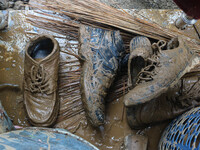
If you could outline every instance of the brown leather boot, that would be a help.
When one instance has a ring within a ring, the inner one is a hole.
[[[183,75],[200,62],[200,57],[196,55],[193,51],[188,48],[184,42],[179,36],[178,38],[174,38],[171,43],[177,43],[175,44],[171,44],[173,45],[172,49],[167,49],[167,46],[165,41],[159,41],[158,43],[154,43],[152,46],[154,53],[152,57],[148,58],[147,64],[148,64],[138,75],[136,83],[137,85],[130,91],[126,94],[124,98],[125,102],[125,106],[129,107],[144,103],[145,103],[160,96],[161,94],[166,92],[169,88],[174,86]],[[170,44],[168,47],[171,48]]]
[[[24,102],[27,113],[30,123],[36,126],[51,126],[55,121],[57,117],[59,109],[59,102],[57,96],[57,82],[58,78],[59,56],[59,46],[57,41],[52,37],[48,35],[41,35],[34,38],[28,43],[26,47],[24,69]]]
[[[198,73],[184,78],[180,80],[179,81],[174,87],[169,89],[168,92],[163,94],[157,98],[150,101],[146,103],[131,107],[126,108],[127,112],[127,120],[131,128],[136,129],[141,129],[146,127],[149,125],[164,121],[175,118],[188,110],[192,108],[200,105],[200,74]]]

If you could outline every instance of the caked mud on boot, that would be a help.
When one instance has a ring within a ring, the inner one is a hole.
[[[57,117],[59,109],[59,101],[57,95],[57,82],[58,78],[59,56],[59,46],[57,41],[52,37],[48,35],[41,35],[34,38],[27,44],[26,49],[25,55],[24,72],[24,102],[26,110],[30,123],[36,126],[51,126],[55,121]]]
[[[165,41],[158,41],[158,43],[154,43],[152,46],[153,50],[153,55],[149,58],[147,60],[147,66],[143,68],[141,72],[138,75],[136,81],[136,86],[126,94],[124,98],[124,102],[126,107],[129,107],[148,102],[149,101],[156,98],[167,91],[169,88],[174,86],[183,75],[200,62],[200,58],[199,57],[196,53],[189,49],[182,39],[182,38],[178,37],[171,40],[175,42],[169,42],[172,43],[177,43],[175,44],[171,44],[174,46],[167,45]],[[171,48],[173,49],[167,49],[167,47]]]
[[[133,38],[130,43],[130,54],[128,62],[128,85],[130,88],[134,87],[136,82],[137,76],[142,69],[143,68],[146,66],[146,62],[147,58],[149,58],[153,53],[149,39],[143,36],[137,36]]]
[[[197,71],[196,73],[192,72],[194,73],[189,74],[181,79],[179,81],[174,87],[169,89],[168,91],[157,98],[150,101],[146,103],[137,105],[138,106],[128,107],[126,109],[127,121],[130,127],[134,129],[141,129],[157,123],[172,119],[178,116],[192,108],[197,107],[195,106],[200,106],[200,75]]]
[[[81,25],[79,33],[79,38],[80,43],[79,54],[81,58],[81,66],[82,70],[81,77],[81,89],[82,99],[88,120],[90,121],[93,126],[98,127],[104,123],[105,113],[105,101],[104,99],[107,94],[107,92],[113,81],[119,67],[119,63],[121,59],[122,53],[124,53],[124,48],[122,39],[120,35],[119,31],[110,31],[98,28],[95,28],[87,26]]]

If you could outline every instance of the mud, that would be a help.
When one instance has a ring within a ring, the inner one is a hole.
[[[124,150],[147,150],[148,137],[146,136],[134,134],[133,135],[129,135],[125,137],[124,142]]]
[[[99,148],[103,150],[110,149],[118,149],[123,145],[124,137],[132,133],[136,133],[136,131],[131,130],[127,123],[123,103],[123,99],[119,99],[115,101],[107,104],[106,107],[106,113],[105,124],[97,129],[93,128],[89,123],[86,128],[82,127],[81,127],[77,130],[76,135],[78,135],[82,137],[95,145]],[[118,111],[113,111],[113,110],[117,110]]]
[[[131,40],[130,45],[130,54],[128,62],[128,83],[130,88],[131,86],[131,88],[136,85],[135,84],[137,80],[137,76],[145,66],[146,65],[145,62],[147,59],[148,58],[152,55],[153,51],[151,47],[151,44],[148,38],[144,37],[142,37],[138,36]]]
[[[110,31],[91,27],[82,25],[79,32],[80,38],[80,43],[79,56],[84,60],[81,60],[81,69],[82,67],[81,76],[81,83],[80,81],[81,89],[81,93],[82,99],[88,120],[93,126],[97,127],[104,124],[105,112],[105,98],[110,87],[115,77],[119,67],[119,63],[123,54],[124,50],[124,44],[121,37],[119,31]]]
[[[82,137],[101,149],[103,150],[114,149],[119,149],[123,145],[124,137],[131,133],[138,134],[146,135],[149,139],[148,144],[148,150],[156,150],[162,132],[168,123],[168,122],[163,123],[154,125],[143,130],[131,130],[127,123],[127,119],[125,113],[125,109],[123,103],[123,97],[107,104],[106,105],[106,114],[105,123],[104,127],[100,127],[98,130],[90,126],[85,117],[85,113],[82,104],[80,100],[80,94],[78,97],[75,89],[79,87],[79,79],[80,74],[79,65],[70,56],[65,53],[61,52],[62,59],[60,64],[61,68],[65,68],[70,65],[74,66],[69,69],[64,71],[64,69],[60,72],[59,77],[63,79],[59,84],[59,98],[61,102],[61,107],[59,116],[55,127],[65,128],[71,132]],[[25,34],[25,31],[38,31],[38,29],[32,27],[22,19],[25,17],[19,13],[18,13],[10,16],[10,20],[15,18],[15,22],[12,22],[8,29],[0,33],[0,64],[1,62],[0,71],[0,84],[8,84],[15,85],[8,88],[4,86],[2,92],[1,90],[0,98],[6,111],[13,121],[14,125],[26,126],[30,126],[27,121],[25,112],[24,112],[22,92],[23,71],[24,65],[23,63],[25,46],[29,39],[30,34]],[[59,44],[62,48],[65,47],[65,41],[61,40]],[[72,41],[73,45],[73,50],[77,48],[77,43]],[[65,83],[72,83],[66,90]],[[147,11],[147,14],[155,13],[159,12],[153,12]],[[74,71],[73,75],[70,71]],[[17,89],[14,87],[19,87]],[[71,98],[75,98],[72,100]]]
[[[25,36],[25,30],[29,27],[27,26],[25,27],[23,23],[23,15],[17,15],[13,12],[14,13],[10,13],[9,19],[12,20],[15,18],[15,22],[11,21],[7,29],[1,31],[0,36],[0,64],[1,62],[0,69],[0,87],[1,91],[0,98],[1,102],[14,124],[18,125],[27,126],[29,125],[27,121],[24,109],[22,92],[23,74],[23,70],[24,62],[23,64],[24,56],[23,49],[25,46],[26,42],[29,38]]]
[[[130,126],[134,128],[142,128],[146,127],[151,124],[151,125],[160,122],[172,119],[180,115],[188,110],[192,108],[200,105],[199,100],[200,100],[199,91],[199,85],[200,83],[199,78],[199,74],[197,73],[191,76],[185,77],[180,80],[179,80],[178,84],[175,85],[175,87],[171,88],[165,93],[156,99],[153,100],[148,103],[141,105],[136,106],[138,107],[132,108],[128,108],[127,113]]]
[[[57,92],[58,90],[58,75],[59,63],[60,49],[58,43],[52,36],[48,35],[42,35],[42,34],[30,40],[26,47],[25,51],[24,72],[24,86],[23,84],[24,92],[24,102],[27,113],[28,118],[32,125],[37,126],[52,126],[57,118],[59,110],[59,101]],[[36,61],[36,59],[43,59],[40,61]]]
[[[145,67],[141,72],[138,77],[138,82],[136,82],[137,86],[133,89],[131,90],[124,96],[125,106],[129,107],[134,106],[145,103],[159,96],[164,93],[166,93],[169,88],[174,86],[183,75],[188,72],[197,65],[200,61],[199,56],[198,56],[188,48],[181,37],[178,37],[179,46],[173,49],[163,49],[165,45],[166,47],[166,42],[162,41],[157,42],[159,43],[154,43],[152,46],[154,53],[151,57],[147,59],[150,64]],[[155,45],[156,49],[153,48]],[[172,40],[178,40],[176,39],[178,38],[174,39]]]
[[[21,69],[22,69],[23,65],[23,57],[19,56],[18,52],[8,52],[5,46],[0,46],[2,59],[1,61],[0,72],[0,83],[2,83],[0,88],[1,90],[0,99],[5,109],[13,122],[17,124],[23,125],[27,126],[27,122],[25,118],[25,113],[23,105],[22,87],[23,79],[22,77],[23,73]]]
[[[123,106],[123,98],[121,98],[106,105],[106,116],[105,123],[104,127],[98,128],[100,129],[95,129],[91,126],[89,124],[85,127],[81,126],[80,127],[76,132],[75,134],[85,139],[96,146],[102,150],[117,149],[124,148],[124,139],[127,135],[132,134],[139,134],[144,135],[148,137],[148,150],[156,150],[162,133],[163,131],[170,121],[165,122],[156,124],[157,125],[147,127],[147,128],[140,130],[131,130],[128,124],[127,125],[127,120],[126,116],[125,109]],[[116,110],[118,111],[113,111]]]

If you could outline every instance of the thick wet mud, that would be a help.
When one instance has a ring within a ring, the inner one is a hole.
[[[15,32],[6,32],[0,34],[0,38],[3,39],[0,44],[0,59],[1,57],[0,64],[1,62],[0,69],[0,88],[1,90],[0,99],[4,107],[12,121],[16,124],[26,126],[28,125],[25,115],[24,107],[23,102],[23,94],[22,96],[23,91],[22,87],[23,81],[23,65],[24,67],[23,61],[24,57],[23,56],[23,49],[20,49],[20,45],[16,44],[21,41],[17,41],[13,39],[17,38],[14,35]],[[23,31],[23,29],[20,30]]]
[[[168,124],[168,122],[160,123],[156,123],[156,125],[148,127],[142,130],[132,130],[128,125],[126,115],[126,111],[123,102],[123,97],[115,100],[106,104],[106,112],[105,125],[98,128],[94,128],[87,122],[82,104],[78,95],[72,90],[79,87],[79,81],[80,71],[79,64],[73,63],[74,60],[64,53],[61,53],[61,64],[60,62],[61,70],[59,76],[60,80],[62,78],[59,82],[59,98],[61,102],[61,107],[59,116],[55,127],[64,128],[75,134],[80,136],[93,144],[103,150],[114,149],[118,149],[123,148],[124,137],[132,133],[140,134],[148,136],[148,150],[156,150],[161,134],[164,129]],[[14,20],[8,29],[0,32],[0,79],[0,99],[3,105],[9,116],[15,125],[24,126],[30,126],[26,117],[23,101],[23,90],[24,54],[25,46],[29,39],[29,34],[25,33],[26,30],[33,31],[33,28],[27,23],[23,22],[24,15],[19,13],[15,14],[13,13],[10,17],[11,20],[14,19]],[[70,85],[71,89],[65,90],[65,86],[66,85],[62,84],[68,82],[68,80],[73,81],[74,85]],[[74,69],[64,70],[63,68],[72,63]],[[197,80],[193,79],[187,83],[192,83]],[[70,101],[70,98],[75,95],[73,100]],[[73,76],[71,75],[70,71],[74,71]],[[66,76],[67,80],[61,77]],[[147,11],[148,14],[154,13]],[[62,41],[60,44],[62,48]],[[62,64],[65,63],[65,66]]]

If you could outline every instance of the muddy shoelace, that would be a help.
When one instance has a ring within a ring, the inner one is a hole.
[[[157,74],[156,72],[156,68],[161,66],[159,62],[159,52],[160,54],[166,45],[166,42],[162,40],[161,40],[157,42],[152,45],[153,53],[152,57],[147,59],[147,66],[141,70],[142,71],[138,74],[137,78],[136,85],[143,82],[147,82],[153,80],[155,75]]]
[[[33,93],[44,93],[48,94],[49,90],[50,91],[47,77],[46,73],[43,67],[44,66],[37,66],[39,67],[32,66],[30,76],[31,77],[30,90]]]

